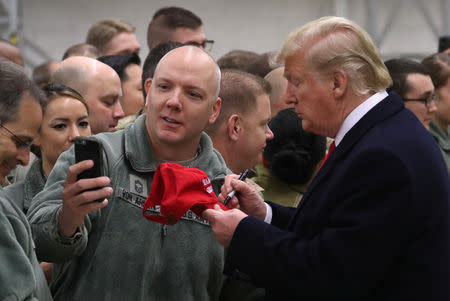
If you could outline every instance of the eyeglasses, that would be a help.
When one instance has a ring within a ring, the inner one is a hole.
[[[413,99],[403,98],[404,101],[416,101],[423,102],[428,110],[429,109],[430,109],[433,104],[435,105],[438,101],[438,95],[435,93],[434,93],[429,96],[430,97],[418,99]]]
[[[201,48],[202,48],[206,51],[211,51],[214,43],[214,40],[205,40],[201,43],[199,43],[195,41],[190,41],[185,43],[185,45],[190,45],[195,46]]]
[[[19,150],[23,151],[31,147],[32,143],[33,145],[33,140],[26,142],[24,141],[7,128],[4,125],[0,124],[0,126],[12,135],[12,139],[16,146]]]

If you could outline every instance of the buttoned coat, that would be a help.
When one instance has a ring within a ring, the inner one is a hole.
[[[238,272],[249,275],[254,283],[266,288],[268,300],[449,300],[449,190],[449,178],[439,148],[431,136],[413,114],[405,108],[402,100],[397,94],[392,93],[368,112],[346,135],[315,177],[297,208],[287,208],[272,203],[273,217],[271,225],[249,216],[242,220],[234,233],[228,252],[226,266],[226,273]]]

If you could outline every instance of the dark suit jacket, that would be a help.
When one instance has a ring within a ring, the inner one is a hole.
[[[269,299],[282,300],[449,300],[449,252],[449,178],[440,150],[431,136],[413,114],[403,106],[403,102],[397,94],[392,93],[367,113],[345,136],[342,141],[318,173],[305,194],[298,208],[287,208],[272,203],[273,217],[271,226],[250,216],[240,222],[235,232],[228,252],[225,272],[230,273],[236,271],[249,275],[254,283],[266,288]]]

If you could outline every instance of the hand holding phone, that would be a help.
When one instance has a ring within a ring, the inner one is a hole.
[[[75,146],[75,157],[76,163],[86,160],[92,160],[94,163],[93,167],[82,172],[77,176],[77,180],[84,179],[95,178],[103,176],[102,146],[98,141],[91,137],[77,137],[74,142]],[[102,202],[104,199],[98,199],[97,202]],[[94,188],[94,190],[99,188]]]

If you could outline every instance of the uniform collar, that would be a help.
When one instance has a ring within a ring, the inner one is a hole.
[[[31,204],[31,200],[41,191],[42,191],[44,187],[46,182],[46,178],[44,172],[42,168],[42,163],[41,158],[33,162],[28,172],[24,181],[24,207],[27,211]]]
[[[134,170],[141,172],[154,172],[158,166],[162,161],[154,155],[145,124],[146,114],[142,114],[132,125],[125,128],[124,131],[125,155]],[[206,170],[208,169],[209,160],[204,160],[210,158],[205,158],[204,154],[212,154],[213,150],[212,142],[208,135],[203,132],[200,140],[200,144],[198,156],[189,162],[190,166]]]
[[[450,131],[448,128],[447,132],[442,131],[442,129],[432,120],[431,119],[430,126],[430,131],[436,139],[441,147],[442,148],[446,150],[450,150],[450,138],[449,140],[450,135]]]

